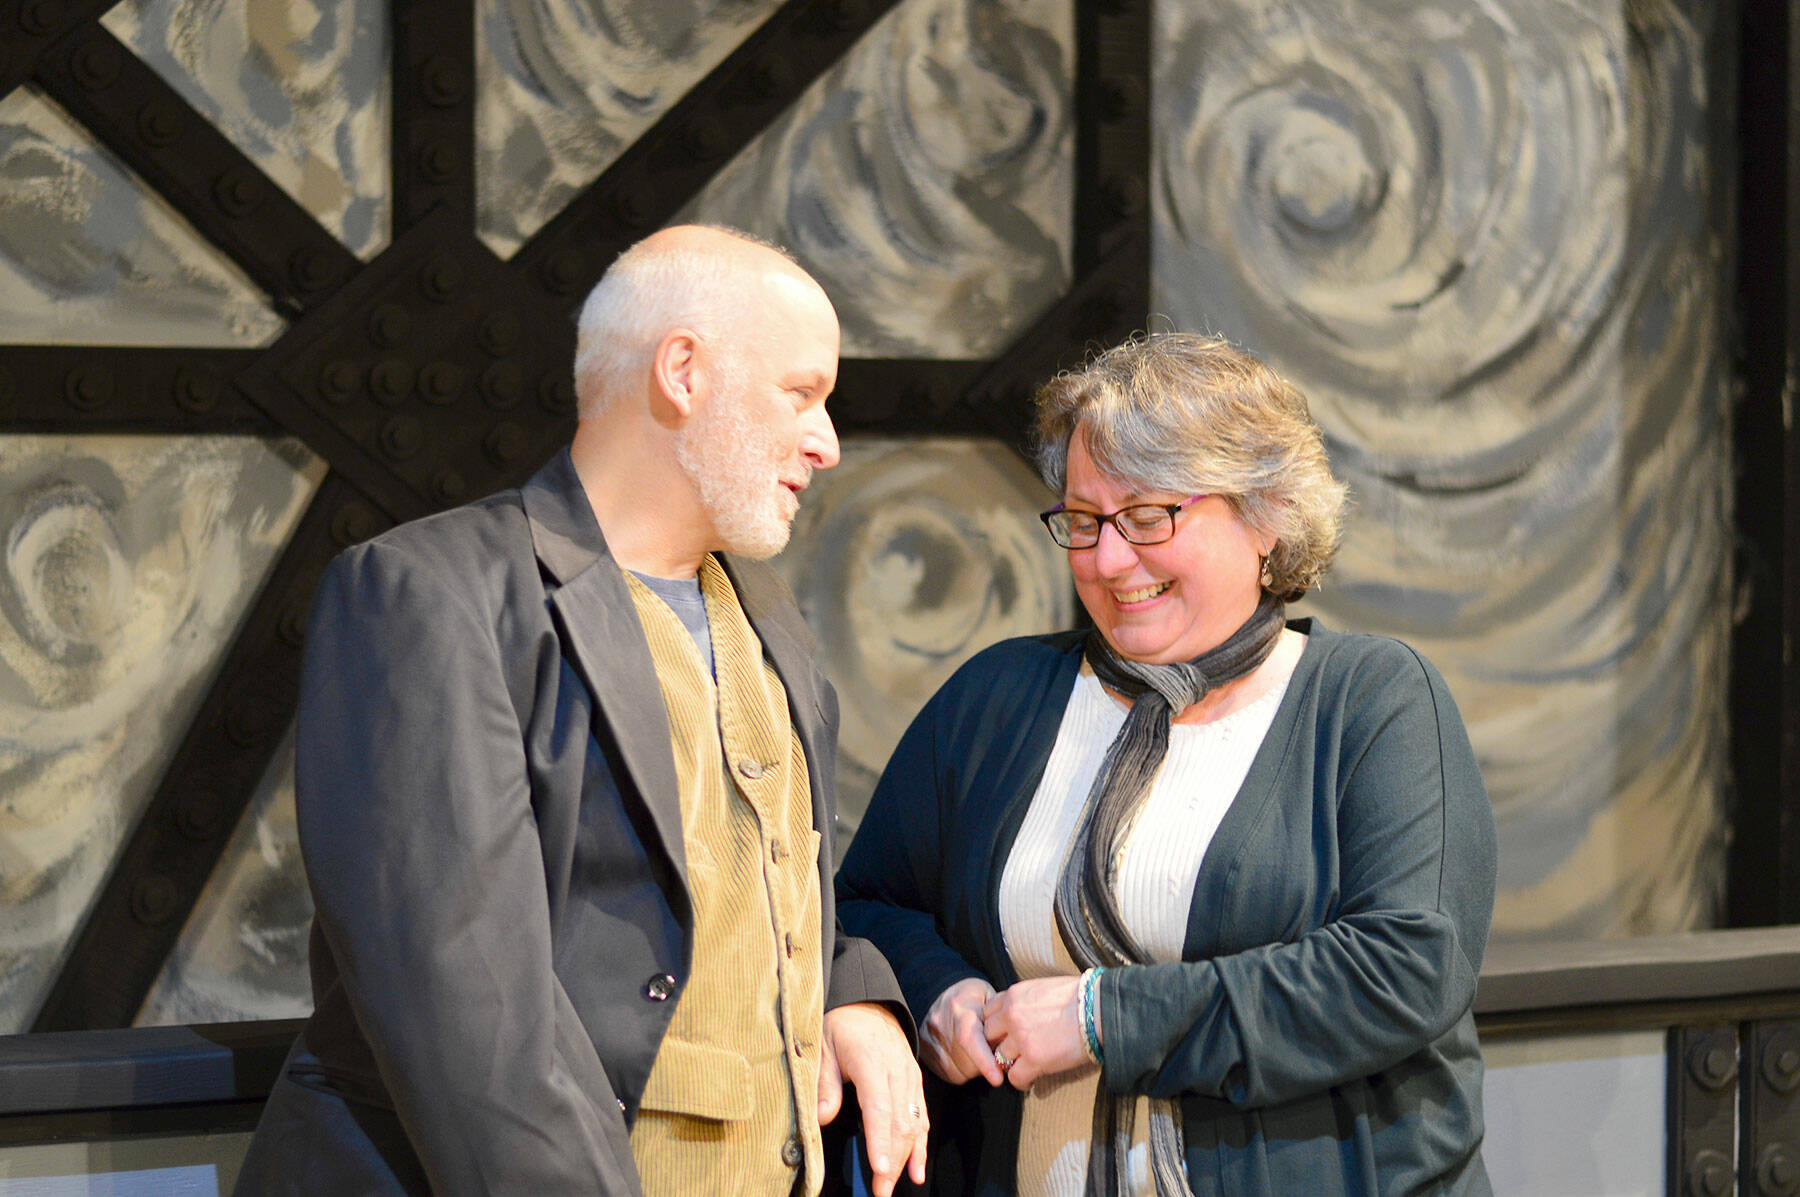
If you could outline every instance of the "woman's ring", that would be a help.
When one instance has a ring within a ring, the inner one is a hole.
[[[995,1056],[996,1062],[1003,1073],[1008,1071],[1015,1061],[1008,1057],[1004,1052],[996,1051]]]
[[[923,1111],[919,1104],[915,1103],[909,1103],[907,1107],[907,1113],[909,1118],[916,1121],[922,1117]]]

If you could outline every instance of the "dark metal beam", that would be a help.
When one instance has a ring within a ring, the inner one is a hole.
[[[382,531],[390,522],[341,478],[328,475],[257,598],[162,781],[112,869],[31,1029],[37,1032],[129,1026],[165,962],[296,708],[302,643],[313,590],[327,562],[339,549]]]
[[[754,139],[896,4],[898,0],[789,0],[615,160],[600,177],[536,234],[511,260],[556,301],[570,306],[595,283],[614,257],[638,238],[668,222],[738,150]]]
[[[1666,1112],[1666,1192],[1673,1194],[1693,1194],[1697,1197],[1722,1197],[1731,1191],[1734,1172],[1738,1060],[1737,1026],[1678,1026],[1669,1031]]]
[[[29,80],[40,56],[58,39],[74,29],[98,18],[115,5],[116,0],[0,0],[0,99]]]
[[[1076,76],[1074,274],[1080,279],[1129,238],[1148,235],[1150,210],[1151,123],[1149,105],[1151,73],[1151,0],[1076,0]],[[1139,320],[1148,311],[1150,281],[1147,258],[1139,296],[1133,296],[1127,306],[1140,310]]]
[[[318,309],[302,320],[238,379],[249,397],[276,422],[295,433],[396,521],[420,516],[519,481],[571,437],[575,402],[572,378],[574,328],[565,310],[550,305],[479,242],[456,209],[444,204],[433,208]]]
[[[987,434],[988,429],[957,404],[960,396],[990,363],[984,360],[941,359],[845,358],[840,363],[837,384],[828,407],[839,436],[896,436],[915,435],[974,436]]]
[[[38,57],[34,77],[41,87],[176,209],[195,231],[233,260],[285,315],[293,316],[316,306],[347,280],[359,264],[357,258],[156,73],[95,21],[75,30]]]
[[[473,0],[392,0],[391,25],[393,36],[391,101],[392,107],[393,236],[397,238],[440,204],[460,214],[464,228],[474,229],[476,198],[475,163],[475,8]]]
[[[274,436],[281,430],[237,390],[230,380],[261,353],[255,350],[125,347],[8,345],[0,348],[0,428],[7,433],[124,433],[178,435],[227,434]]]
[[[1736,927],[1800,921],[1800,693],[1796,692],[1796,649],[1800,647],[1800,459],[1790,413],[1800,354],[1800,210],[1794,199],[1800,176],[1800,80],[1797,76],[1800,30],[1784,0],[1745,0],[1737,35],[1738,312],[1741,337],[1743,393],[1735,411],[1737,616],[1733,630],[1728,698],[1732,781],[1726,921]]]

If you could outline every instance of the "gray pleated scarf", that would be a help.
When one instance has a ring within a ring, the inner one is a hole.
[[[1222,644],[1190,661],[1161,665],[1144,664],[1119,657],[1096,630],[1086,641],[1085,656],[1103,685],[1133,700],[1129,714],[1109,748],[1088,795],[1060,875],[1055,902],[1056,923],[1074,961],[1082,970],[1151,962],[1124,924],[1116,899],[1116,861],[1135,823],[1143,800],[1167,753],[1172,718],[1219,686],[1251,674],[1270,655],[1285,624],[1285,604],[1265,591],[1253,615]],[[1096,1095],[1086,1190],[1089,1197],[1116,1197],[1126,1191],[1135,1106],[1134,1096],[1111,1097],[1103,1088]],[[1152,1178],[1156,1194],[1189,1197],[1179,1106],[1173,1099],[1151,1099],[1148,1137]]]

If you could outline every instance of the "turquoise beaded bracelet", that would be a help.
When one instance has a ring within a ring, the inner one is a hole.
[[[1098,1027],[1098,998],[1097,989],[1099,977],[1105,970],[1101,966],[1086,970],[1081,981],[1079,1004],[1079,1018],[1081,1025],[1084,1047],[1091,1060],[1097,1064],[1102,1063],[1102,1052]]]

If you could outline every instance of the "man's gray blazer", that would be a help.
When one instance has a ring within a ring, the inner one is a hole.
[[[239,1193],[611,1194],[639,1192],[627,1132],[694,952],[676,779],[661,692],[633,604],[565,450],[522,488],[401,527],[339,555],[321,582],[306,647],[298,732],[297,807],[301,845],[317,909],[310,946],[315,1010],[270,1097],[238,1183]],[[785,686],[811,777],[814,823],[820,833],[826,1007],[874,999],[905,1013],[891,970],[870,944],[837,935],[830,877],[836,695],[809,657],[810,638],[785,587],[765,565],[726,561],[744,608]]]

